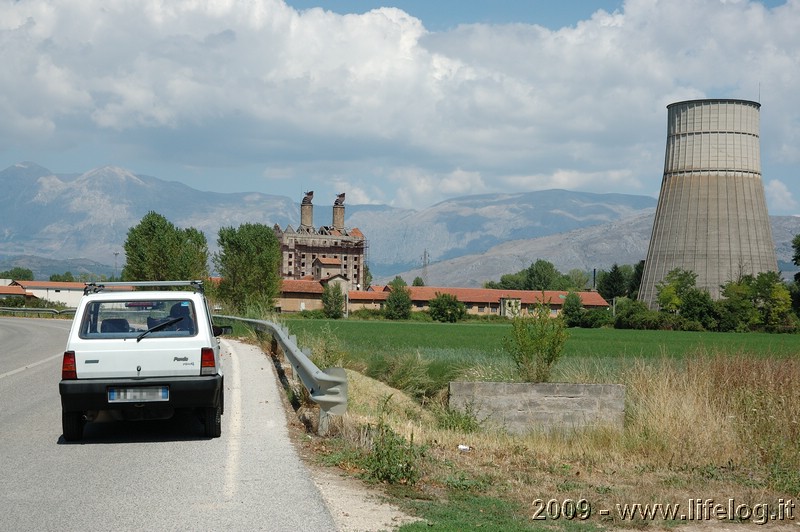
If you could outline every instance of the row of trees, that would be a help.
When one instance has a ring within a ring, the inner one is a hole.
[[[590,283],[592,279],[588,272],[578,269],[573,269],[565,274],[558,271],[554,265],[548,261],[539,258],[527,268],[516,273],[502,275],[499,282],[490,281],[484,284],[485,288],[516,290],[532,290],[583,291],[591,288]],[[634,266],[613,264],[609,271],[599,270],[595,279],[597,291],[608,301],[612,301],[618,297],[636,297],[642,276],[644,260]]]
[[[526,269],[514,274],[503,275],[499,282],[485,283],[487,288],[538,290],[560,290],[569,292],[563,304],[562,313],[568,326],[592,327],[611,326],[618,328],[702,330],[713,331],[751,331],[792,332],[798,330],[798,315],[800,311],[800,273],[793,283],[786,284],[777,272],[764,272],[757,275],[743,275],[738,279],[730,281],[721,287],[722,299],[714,301],[707,291],[696,286],[697,275],[693,272],[680,269],[673,270],[656,286],[659,311],[651,310],[642,302],[636,300],[644,266],[643,260],[635,265],[614,265],[607,271],[597,272],[596,289],[615,309],[614,313],[598,310],[583,310],[577,291],[586,289],[588,274],[577,269],[563,275],[550,262],[539,259]],[[800,234],[793,241],[795,265],[800,266]]]
[[[242,224],[238,228],[224,227],[219,230],[217,242],[220,251],[210,256],[205,235],[195,228],[180,229],[156,212],[150,211],[142,219],[139,224],[129,229],[124,246],[127,260],[122,270],[122,281],[139,281],[173,279],[207,279],[209,275],[209,257],[222,279],[218,286],[210,286],[209,291],[236,311],[244,313],[253,312],[259,313],[273,308],[280,291],[280,265],[281,257],[280,244],[273,230],[264,224]]]

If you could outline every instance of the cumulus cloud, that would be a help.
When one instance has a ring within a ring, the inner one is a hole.
[[[761,100],[764,175],[790,170],[797,162],[800,114],[794,89],[800,84],[800,60],[796,30],[800,23],[800,2],[793,0],[771,10],[756,1],[682,0],[627,0],[615,14],[599,10],[591,18],[554,31],[534,24],[463,25],[446,32],[429,32],[420,20],[388,6],[358,15],[341,15],[318,8],[299,12],[279,0],[197,2],[193,0],[71,0],[0,2],[0,41],[4,62],[0,74],[0,154],[12,164],[21,152],[28,160],[45,153],[50,161],[60,152],[84,156],[86,167],[53,170],[82,172],[101,162],[90,159],[101,147],[125,160],[105,161],[172,179],[207,180],[201,186],[251,191],[269,182],[270,192],[297,195],[298,182],[315,191],[348,185],[353,200],[409,206],[429,204],[451,195],[554,187],[657,195],[662,172],[667,103],[710,96]]]
[[[781,181],[773,179],[767,182],[765,186],[765,193],[768,204],[768,207],[771,212],[777,211],[782,212],[791,212],[796,211],[798,205],[792,194],[786,185]]]

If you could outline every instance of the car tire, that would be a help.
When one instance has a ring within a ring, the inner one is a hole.
[[[62,431],[64,440],[68,442],[80,441],[83,436],[83,432],[85,421],[81,412],[66,412],[62,411]]]
[[[222,408],[220,404],[219,406],[205,408],[204,413],[205,436],[211,438],[216,438],[221,436],[222,423],[221,419],[222,415]]]

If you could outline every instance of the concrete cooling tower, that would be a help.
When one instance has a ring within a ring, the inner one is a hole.
[[[656,285],[673,269],[679,268],[697,273],[697,287],[706,289],[714,299],[720,298],[720,285],[743,275],[778,270],[761,175],[759,128],[759,103],[743,100],[716,99],[677,102],[668,106],[668,124],[664,173],[638,298],[652,308],[657,306]]]

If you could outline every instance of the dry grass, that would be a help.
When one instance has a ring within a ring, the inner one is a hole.
[[[514,499],[529,507],[534,499],[586,499],[596,508],[633,503],[686,503],[691,498],[709,498],[753,504],[800,497],[800,360],[764,358],[745,353],[733,355],[703,351],[687,356],[681,363],[665,358],[656,362],[639,362],[613,375],[595,371],[572,375],[576,381],[622,382],[627,388],[625,430],[619,431],[602,428],[581,431],[533,432],[523,437],[488,431],[469,433],[439,429],[434,413],[406,395],[353,371],[349,371],[349,413],[334,426],[337,435],[364,449],[364,424],[374,423],[382,407],[384,418],[397,432],[427,447],[421,489],[437,495],[456,488]],[[469,446],[469,451],[461,451],[458,446]]]

